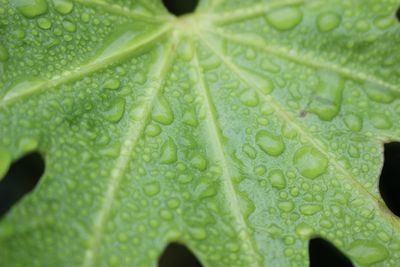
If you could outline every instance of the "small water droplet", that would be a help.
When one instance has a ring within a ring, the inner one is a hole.
[[[266,19],[269,24],[278,30],[283,31],[291,30],[295,27],[301,22],[303,18],[303,14],[301,10],[300,9],[296,7],[292,7],[288,6],[289,7],[278,8],[280,9],[273,10],[267,14]]]
[[[303,223],[300,223],[295,229],[296,233],[301,237],[303,238],[307,238],[310,237],[313,232],[313,231],[312,227],[307,224]]]
[[[154,109],[152,115],[153,120],[162,124],[166,125],[170,125],[174,120],[174,115],[171,106],[163,96],[160,96],[155,104]]]
[[[185,41],[187,42],[182,42],[180,45],[180,49],[178,50],[180,53],[180,54],[184,60],[189,61],[193,58],[195,52],[195,48],[192,42],[190,41]]]
[[[8,170],[12,162],[12,157],[11,153],[7,150],[2,148],[0,148],[0,180],[4,177]]]
[[[251,107],[255,107],[256,106],[259,104],[259,98],[256,92],[252,90],[245,90],[240,96],[240,101],[247,106]]]
[[[293,160],[295,166],[300,173],[305,177],[310,179],[314,179],[326,172],[328,164],[327,158],[320,152],[314,148],[306,146],[308,147],[303,147],[298,150],[295,154]]]
[[[394,101],[395,97],[394,92],[392,92],[389,88],[382,86],[378,86],[374,84],[368,82],[365,86],[368,97],[372,100],[376,102],[383,103],[391,103]]]
[[[195,168],[199,170],[200,170],[204,171],[207,167],[207,160],[202,155],[198,154],[194,155],[191,161],[191,165]]]
[[[308,216],[313,215],[321,211],[322,211],[322,206],[317,204],[304,204],[300,206],[300,212],[304,215]]]
[[[269,132],[265,131],[259,131],[256,135],[256,142],[260,149],[266,153],[272,156],[278,156],[282,154],[283,153],[285,149],[285,145],[281,136],[275,135]]]
[[[256,158],[257,153],[255,149],[251,146],[249,144],[245,144],[242,148],[242,150],[249,158],[254,159]]]
[[[195,239],[198,240],[202,240],[206,239],[207,235],[207,233],[205,229],[201,228],[191,228],[190,231],[191,236]]]
[[[47,18],[39,18],[37,21],[38,25],[41,29],[45,29],[46,30],[51,28],[52,24],[51,20]]]
[[[44,0],[29,0],[31,1],[23,0],[14,0],[15,7],[16,7],[18,11],[26,17],[29,18],[33,18],[37,16],[41,15],[47,12],[48,7],[46,1]]]
[[[111,107],[105,112],[103,114],[104,118],[109,121],[112,122],[119,122],[121,119],[124,113],[125,109],[125,99],[121,98],[117,98],[113,103]]]
[[[358,132],[362,129],[363,125],[363,122],[361,117],[355,114],[349,114],[344,117],[344,122],[347,127],[352,131],[354,132]]]
[[[67,20],[64,20],[66,21],[62,21],[64,22],[62,23],[65,30],[69,32],[71,32],[71,33],[76,31],[76,25],[73,23]]]
[[[8,51],[5,46],[1,43],[0,44],[0,61],[3,62],[7,61],[9,57],[9,55]]]
[[[71,1],[67,0],[53,0],[54,7],[56,11],[63,15],[69,14],[73,9],[74,5]]]
[[[294,207],[294,205],[293,201],[282,201],[278,203],[278,208],[283,211],[288,212],[292,211]]]
[[[374,241],[366,240],[355,240],[350,246],[348,250],[347,250],[349,255],[356,260],[359,264],[364,265],[369,265],[380,262],[387,258],[389,254],[386,248],[381,244]]]
[[[286,187],[286,182],[285,177],[282,171],[277,169],[278,170],[273,170],[269,173],[269,177],[268,178],[270,181],[272,186],[278,189],[282,189]]]
[[[149,124],[146,129],[146,134],[151,137],[155,137],[159,135],[161,132],[161,127],[159,125],[155,124]]]
[[[317,18],[317,26],[319,31],[322,32],[328,32],[333,30],[338,27],[341,22],[341,18],[340,15],[339,15],[334,12],[325,12],[327,13],[320,14]]]
[[[119,89],[120,85],[120,83],[119,79],[113,78],[108,80],[104,83],[103,87],[106,89],[114,90]]]
[[[169,138],[162,146],[160,152],[161,156],[160,159],[161,163],[166,164],[171,164],[176,162],[177,160],[177,147],[175,143],[172,139],[173,138]]]
[[[152,182],[145,184],[144,188],[144,192],[149,196],[153,196],[157,195],[160,191],[160,183],[157,181],[153,181],[155,182]]]
[[[387,115],[379,113],[374,113],[369,116],[371,124],[375,127],[375,128],[384,130],[385,129],[389,129],[392,127],[392,123],[390,119]]]

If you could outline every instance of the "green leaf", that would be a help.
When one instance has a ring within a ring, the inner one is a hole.
[[[4,175],[12,162],[31,151],[39,151],[45,156],[46,172],[35,190],[12,208],[0,222],[0,266],[155,266],[165,247],[174,241],[186,244],[205,266],[308,266],[308,245],[310,238],[321,237],[330,241],[351,259],[355,266],[398,266],[400,259],[400,221],[389,210],[380,196],[377,184],[383,161],[383,143],[400,139],[400,25],[395,16],[400,0],[201,0],[195,13],[177,18],[169,14],[160,0],[113,1],[99,0],[0,0],[0,175]]]

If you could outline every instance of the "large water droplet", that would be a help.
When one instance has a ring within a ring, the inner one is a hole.
[[[341,22],[341,16],[333,12],[327,12],[322,14],[317,17],[317,26],[319,31],[322,32],[328,32],[333,30],[338,27]]]
[[[72,10],[74,6],[74,5],[71,1],[67,0],[53,0],[55,10],[61,14],[64,15],[69,14]]]
[[[121,98],[119,98],[115,100],[110,109],[103,113],[104,118],[109,121],[112,122],[119,122],[122,117],[124,113],[125,109],[125,99]]]
[[[314,179],[326,172],[328,164],[327,158],[320,152],[314,148],[306,146],[308,147],[303,147],[298,150],[295,154],[293,160],[295,166],[300,173],[305,177],[310,179]]]
[[[21,12],[25,17],[29,18],[33,18],[37,16],[41,15],[47,12],[48,7],[46,1],[44,0],[14,0],[15,8],[16,6],[17,10]]]
[[[8,51],[5,46],[1,43],[0,44],[0,61],[3,62],[7,61],[9,57],[9,55]]]
[[[163,96],[160,96],[155,104],[154,109],[152,115],[153,120],[160,123],[165,125],[169,125],[173,122],[174,118],[174,115],[171,106]]]
[[[0,148],[0,180],[2,179],[7,172],[12,162],[12,156],[9,152],[9,151],[2,148]]]
[[[283,31],[291,30],[301,22],[303,18],[303,14],[301,10],[299,8],[295,7],[284,7],[272,11],[267,14],[266,19],[268,23],[278,30]]]
[[[348,254],[357,261],[360,265],[368,265],[380,262],[388,257],[389,254],[386,248],[382,245],[376,242],[368,240],[355,240],[350,246],[348,250]]]
[[[108,80],[104,83],[103,87],[106,89],[115,90],[119,88],[120,86],[120,81],[118,79],[114,78]]]
[[[167,164],[171,164],[176,162],[177,160],[177,147],[174,141],[170,138],[162,145],[160,153],[161,155],[160,159],[161,163]]]
[[[309,111],[316,114],[321,120],[328,121],[332,120],[339,113],[342,101],[342,95],[344,87],[344,80],[339,76],[331,72],[321,71],[318,74],[320,81],[319,85],[315,89],[313,96],[313,100],[310,105]]]
[[[266,153],[272,156],[278,156],[282,154],[283,153],[285,149],[285,145],[281,136],[275,135],[269,132],[265,131],[259,131],[256,135],[256,142],[260,149]]]

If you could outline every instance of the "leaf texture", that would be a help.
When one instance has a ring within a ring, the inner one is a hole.
[[[161,1],[45,0],[0,0],[0,175],[14,161],[31,151],[40,151],[46,159],[46,171],[37,188],[14,207],[0,222],[0,266],[154,266],[167,244],[175,241],[187,244],[205,266],[309,266],[308,243],[312,237],[321,237],[330,241],[348,256],[356,266],[398,266],[400,259],[400,221],[386,206],[379,193],[378,180],[383,161],[383,143],[400,140],[400,25],[395,16],[400,4],[399,0],[228,0],[201,0],[196,11],[192,14],[176,18],[167,12]]]

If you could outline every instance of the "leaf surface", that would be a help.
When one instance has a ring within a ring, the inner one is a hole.
[[[400,25],[395,15],[400,5],[399,0],[281,0],[201,0],[195,13],[177,18],[169,15],[161,1],[45,0],[0,0],[0,174],[5,173],[11,163],[31,151],[40,151],[45,157],[46,171],[37,188],[14,207],[0,222],[0,266],[156,266],[158,258],[168,243],[175,241],[187,244],[205,266],[308,266],[308,243],[311,238],[321,237],[333,243],[352,260],[355,266],[397,266],[400,261],[400,221],[385,205],[378,191],[378,180],[383,161],[383,142],[400,141]]]

